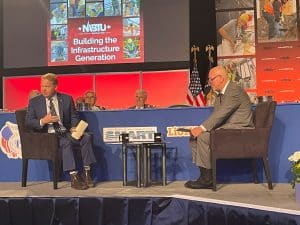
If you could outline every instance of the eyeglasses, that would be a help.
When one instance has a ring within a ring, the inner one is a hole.
[[[217,75],[213,77],[208,79],[208,83],[209,81],[210,83],[214,81],[218,76],[222,76],[221,75]]]

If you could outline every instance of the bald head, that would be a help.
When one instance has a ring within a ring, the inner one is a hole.
[[[136,106],[139,107],[144,107],[145,102],[146,104],[147,97],[147,93],[146,91],[142,89],[138,89],[137,91],[136,89]]]
[[[224,67],[220,65],[214,67],[210,70],[209,74],[214,74],[214,75],[216,74],[224,76],[227,76],[227,73]]]

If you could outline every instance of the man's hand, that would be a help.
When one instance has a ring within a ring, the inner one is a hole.
[[[55,122],[58,122],[59,121],[59,117],[57,116],[53,116],[50,114],[48,114],[44,116],[41,120],[43,125]]]
[[[194,127],[196,128],[192,128],[191,131],[191,135],[194,137],[198,137],[203,131],[204,130],[200,127]]]
[[[76,127],[72,127],[70,130],[71,133],[76,132]]]

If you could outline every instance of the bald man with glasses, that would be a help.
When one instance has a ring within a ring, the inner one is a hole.
[[[199,189],[212,188],[212,175],[210,153],[210,131],[217,129],[239,129],[246,128],[253,129],[254,127],[252,114],[251,103],[248,94],[237,84],[229,80],[226,70],[221,66],[216,66],[210,70],[208,80],[213,90],[217,95],[214,104],[214,109],[211,115],[197,127],[191,129],[191,134],[190,145],[192,153],[192,159],[194,164],[200,168],[200,177],[196,180],[190,180],[185,183],[185,187],[195,189]]]

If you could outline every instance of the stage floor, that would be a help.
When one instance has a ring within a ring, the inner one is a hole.
[[[116,181],[114,182],[102,182],[97,184],[96,187],[81,191],[72,189],[69,182],[59,182],[57,190],[53,190],[53,182],[36,182],[28,183],[28,187],[22,188],[20,182],[0,182],[0,197],[171,197],[187,199],[198,201],[213,202],[220,204],[242,206],[240,207],[255,208],[270,211],[287,212],[285,213],[300,215],[300,204],[295,201],[295,190],[291,188],[291,184],[274,184],[274,190],[269,190],[266,184],[222,184],[218,185],[218,191],[214,192],[208,189],[206,190],[202,189],[196,190],[188,189],[184,187],[184,181],[169,182],[167,186],[154,186],[143,188],[137,188],[133,186],[122,187],[122,182]]]

